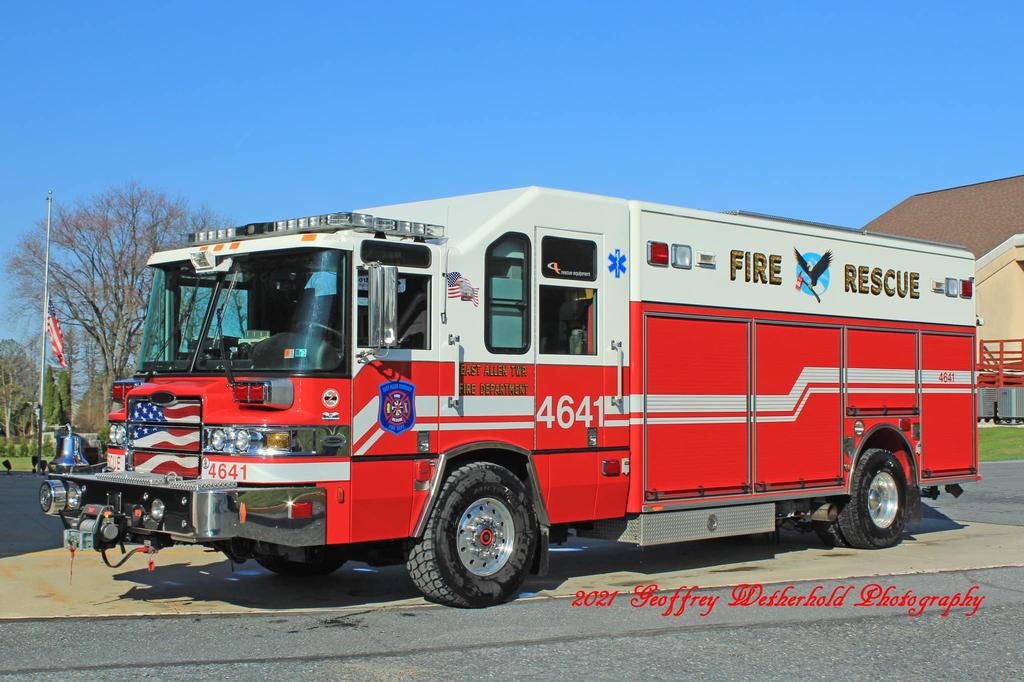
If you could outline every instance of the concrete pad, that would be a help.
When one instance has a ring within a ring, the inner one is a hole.
[[[141,554],[117,570],[108,569],[94,552],[77,553],[72,573],[69,552],[55,549],[0,559],[0,619],[31,618],[299,612],[324,609],[352,611],[425,604],[401,567],[376,568],[354,563],[325,578],[288,579],[273,575],[252,562],[233,567],[222,555],[192,547],[173,547],[158,553],[155,572],[147,571],[147,557]],[[868,551],[823,548],[814,535],[784,531],[777,541],[765,535],[663,546],[645,549],[579,538],[553,550],[550,575],[528,579],[520,598],[545,598],[572,595],[578,590],[602,589],[628,591],[637,585],[655,583],[665,590],[680,586],[721,587],[744,583],[771,583],[934,572],[1024,565],[1024,527],[978,523],[962,526],[942,516],[915,526],[900,546],[888,550]]]

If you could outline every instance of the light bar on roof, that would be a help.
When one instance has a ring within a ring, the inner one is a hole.
[[[242,226],[202,230],[188,235],[188,244],[193,245],[248,239],[267,236],[315,231],[320,232],[330,232],[346,229],[371,233],[425,239],[434,239],[444,237],[444,226],[377,217],[366,214],[347,212],[331,213],[269,222],[253,223]]]

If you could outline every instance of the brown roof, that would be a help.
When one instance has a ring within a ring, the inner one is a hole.
[[[984,255],[1012,235],[1024,232],[1024,174],[1011,177],[914,195],[910,197],[865,225],[867,231],[893,234],[964,245],[978,257]]]

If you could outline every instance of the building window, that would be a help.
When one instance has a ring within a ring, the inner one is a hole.
[[[545,354],[572,355],[595,355],[597,346],[596,331],[596,309],[597,290],[593,288],[585,288],[554,286],[541,286],[539,294],[539,311],[540,353]]]
[[[489,246],[485,255],[485,343],[488,350],[494,353],[524,354],[530,346],[529,275],[529,239],[523,234],[511,233],[503,236]]]

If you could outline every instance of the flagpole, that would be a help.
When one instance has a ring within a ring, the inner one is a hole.
[[[50,235],[52,204],[52,190],[47,193],[47,208],[45,246],[43,292],[42,303],[42,325],[40,343],[39,368],[39,382],[37,412],[37,423],[38,427],[37,440],[37,453],[40,467],[45,468],[42,446],[43,442],[44,417],[43,413],[45,358],[48,310],[48,275],[50,244]]]

